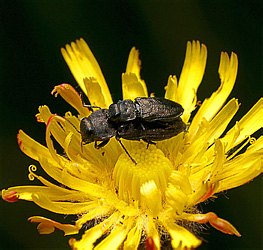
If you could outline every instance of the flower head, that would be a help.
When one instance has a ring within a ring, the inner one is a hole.
[[[224,105],[234,85],[236,79],[238,63],[236,54],[232,53],[230,59],[227,53],[221,53],[219,72],[221,84],[217,91],[202,103],[195,116],[191,116],[197,105],[197,90],[202,80],[206,64],[207,50],[205,46],[197,41],[187,43],[186,57],[178,83],[176,76],[170,76],[166,87],[165,98],[181,104],[184,109],[182,120],[188,125],[188,129],[169,139],[159,141],[154,145],[131,140],[121,140],[128,152],[136,161],[137,165],[130,159],[116,139],[112,138],[106,146],[96,149],[93,143],[82,145],[79,130],[81,119],[90,115],[92,111],[84,106],[78,93],[69,84],[62,84],[55,87],[52,93],[65,99],[78,113],[78,117],[67,112],[64,117],[52,114],[47,106],[40,106],[37,120],[46,124],[46,147],[35,141],[21,130],[18,135],[19,146],[24,153],[39,162],[41,166],[59,185],[55,184],[36,174],[36,168],[33,164],[29,168],[29,180],[37,179],[44,185],[36,186],[23,186],[13,187],[2,191],[3,199],[12,203],[20,199],[32,201],[41,207],[56,213],[65,214],[77,214],[78,218],[74,225],[60,223],[38,216],[29,217],[29,221],[38,223],[39,234],[51,234],[56,228],[64,231],[66,235],[76,234],[88,221],[95,220],[94,225],[87,229],[80,240],[72,238],[69,243],[75,249],[115,249],[121,246],[125,249],[133,249],[138,247],[143,241],[148,249],[160,249],[162,236],[170,236],[172,248],[188,248],[200,246],[201,240],[193,232],[198,223],[209,223],[223,233],[241,235],[230,223],[211,212],[204,214],[198,210],[198,204],[222,191],[243,185],[261,173],[262,169],[263,138],[254,139],[249,136],[263,126],[263,99],[261,98],[242,119],[225,134],[225,129],[239,108],[238,100],[234,98]],[[62,54],[75,78],[92,105],[107,109],[113,102],[105,80],[97,62],[85,41],[81,39],[61,50]],[[137,97],[148,97],[146,85],[140,76],[140,63],[138,51],[134,47],[129,54],[126,72],[122,74],[122,83],[123,99],[133,100]],[[64,151],[63,155],[57,153],[52,140],[57,141]],[[242,154],[236,155],[247,143],[251,144]]]

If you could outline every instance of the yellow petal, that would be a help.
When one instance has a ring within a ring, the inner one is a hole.
[[[115,223],[118,218],[116,215],[118,214],[116,213],[115,213],[112,215],[107,219],[95,226],[87,230],[86,230],[81,239],[82,240],[77,241],[74,239],[70,239],[70,244],[73,249],[84,250],[93,249],[94,247],[93,243],[103,235],[109,228],[111,226]]]
[[[211,143],[220,136],[222,135],[225,130],[230,121],[231,121],[233,117],[236,113],[239,107],[237,100],[237,99],[234,98],[230,100],[214,118],[210,121],[209,126],[209,131],[207,131],[207,133],[206,137],[209,143]]]
[[[183,211],[185,208],[187,204],[187,196],[178,188],[170,184],[170,186],[169,184],[165,193],[167,204],[172,207],[176,214],[180,215]]]
[[[148,219],[147,232],[147,237],[148,239],[152,239],[153,243],[154,244],[151,244],[155,246],[154,250],[155,249],[159,250],[161,247],[160,243],[160,239],[159,234],[157,230],[154,222],[152,218],[149,217]]]
[[[66,134],[65,130],[63,129],[65,126],[65,119],[56,115],[52,115],[49,119],[47,123],[46,130],[46,143],[50,153],[52,157],[58,164],[62,168],[63,168],[67,159],[64,158],[57,154],[57,152],[54,147],[51,137],[53,135],[62,148],[65,148],[65,140],[67,135]]]
[[[43,106],[39,106],[38,111],[39,109],[39,113],[37,114],[36,115],[37,121],[40,122],[44,122],[46,125],[48,122],[49,118],[53,115],[50,110],[48,106],[44,105]]]
[[[19,200],[19,196],[17,192],[18,191],[13,191],[9,189],[7,190],[3,189],[2,192],[2,199],[6,201],[11,203],[15,202]]]
[[[92,210],[85,214],[79,219],[76,222],[76,224],[77,228],[81,228],[85,223],[93,219],[98,218],[104,217],[108,215],[111,211],[113,209],[109,206],[98,206],[98,207]]]
[[[98,250],[111,249],[113,250],[118,248],[121,244],[127,235],[129,228],[129,220],[127,220],[120,224],[116,225],[109,235],[97,245],[94,249]]]
[[[158,189],[155,182],[152,180],[150,180],[142,185],[140,188],[140,192],[142,196],[142,201],[144,204],[149,210],[149,214],[153,217],[157,217],[158,214],[162,208],[161,196],[161,192]]]
[[[74,226],[69,224],[62,224],[57,222],[43,217],[38,216],[35,216],[28,218],[29,221],[35,223],[40,223],[37,228],[40,234],[49,234],[53,232],[54,232],[55,228],[57,228],[60,230],[64,231],[65,235],[68,235],[77,234],[79,230]]]
[[[18,200],[19,199],[23,200],[32,201],[32,193],[34,192],[43,191],[47,189],[47,187],[39,186],[17,186],[9,188],[6,190],[2,189],[2,198],[7,201],[10,202],[14,202]]]
[[[187,195],[191,194],[192,192],[192,188],[187,175],[186,175],[179,171],[174,170],[171,174],[169,178],[169,183],[170,183],[174,186],[178,187],[183,192]]]
[[[196,136],[196,139],[192,141],[188,147],[182,149],[184,150],[184,151],[179,162],[180,166],[179,165],[179,170],[185,174],[189,174],[190,170],[192,175],[193,174],[200,169],[203,169],[203,163],[207,163],[205,162],[206,160],[202,158],[207,149],[209,145],[205,140],[204,136],[199,135],[201,136]],[[200,131],[204,131],[204,130],[208,129],[208,124],[206,120],[205,119],[202,121],[204,122],[200,124]],[[186,134],[185,137],[186,143],[188,140],[188,134]],[[188,167],[191,166],[191,169]]]
[[[91,105],[93,106],[97,106],[101,108],[108,108],[111,103],[109,104],[106,99],[106,98],[103,93],[103,90],[101,86],[98,82],[96,78],[92,77],[87,78],[87,77],[82,80],[84,80],[84,84],[87,91],[87,93],[86,94],[89,99]]]
[[[244,140],[247,136],[251,135],[259,129],[263,127],[263,98],[260,98],[259,100],[249,111],[238,123],[238,130],[240,131],[234,143],[231,147],[234,147]],[[227,142],[231,140],[231,138],[235,135],[237,127],[235,126],[229,130],[225,137],[221,138],[223,142]],[[228,150],[230,149],[229,147]]]
[[[233,188],[244,184],[257,176],[262,173],[263,169],[263,137],[261,137],[253,143],[244,153],[229,161],[224,164],[223,170],[218,173],[217,176],[220,185],[218,191],[222,191],[224,190]]]
[[[59,200],[59,199],[63,200],[68,200],[73,197],[76,198],[74,191],[70,191],[66,189],[58,187],[56,188],[58,189],[42,186],[31,186],[27,185],[29,186],[17,186],[11,187],[6,190],[2,190],[2,194],[3,198],[8,198],[8,195],[16,195],[16,197],[22,200],[32,201],[32,195],[37,193],[41,193],[45,195],[50,197],[50,199]],[[72,195],[69,195],[70,192],[72,192]],[[84,198],[82,193],[82,199]],[[80,197],[78,197],[78,200],[80,200]]]
[[[102,186],[95,184],[91,183],[86,180],[81,179],[74,176],[67,171],[67,168],[63,169],[59,168],[57,163],[49,162],[47,158],[43,157],[44,158],[41,157],[39,161],[42,167],[52,178],[56,180],[60,183],[72,189],[81,191],[83,192],[90,197],[93,197],[100,198],[105,196],[105,190]],[[74,166],[74,163],[70,163],[73,164]]]
[[[51,93],[51,94],[55,94],[55,97],[57,97],[59,93],[63,99],[68,102],[71,106],[75,108],[82,117],[88,116],[90,113],[88,109],[84,107],[81,99],[79,95],[76,91],[71,85],[67,84],[63,84],[55,86]]]
[[[185,60],[178,84],[177,94],[177,98],[175,101],[181,104],[184,109],[184,113],[182,117],[183,121],[186,122],[189,120],[191,113],[195,108],[196,100],[196,93],[199,86],[201,82],[203,77],[206,64],[207,55],[207,51],[206,46],[202,44],[198,41],[193,41],[192,43],[188,41],[187,46]]]
[[[166,220],[164,223],[165,226],[167,230],[171,236],[172,240],[172,244],[173,248],[178,248],[182,249],[189,248],[195,248],[200,245],[202,241],[195,237],[194,234],[191,233],[186,229],[180,226],[173,222]]]
[[[179,215],[181,214],[187,205],[188,199],[187,200],[187,195],[191,194],[192,190],[188,177],[179,171],[174,170],[170,176],[169,179],[169,183],[167,188],[165,192],[166,200],[168,205],[171,206],[175,213]]]
[[[59,201],[61,202],[49,200],[48,196],[47,196],[40,192],[39,192],[32,195],[33,202],[37,204],[38,206],[55,213],[64,214],[68,214],[66,215],[73,214],[81,214],[86,212],[97,207],[100,203],[92,201],[74,203],[69,201],[63,200]]]
[[[139,58],[139,51],[134,47],[133,47],[130,52],[129,55],[127,64],[126,69],[126,73],[135,73],[139,80],[140,78],[140,76],[141,62]]]
[[[47,129],[50,124],[52,121],[52,133],[55,138],[59,144],[63,147],[64,142],[65,138],[66,135],[64,130],[61,125],[62,125],[65,123],[65,119],[56,115],[57,114],[52,114],[49,109],[48,106],[44,105],[43,106],[39,106],[39,114],[36,115],[38,121],[43,122],[47,125]]]
[[[123,249],[126,250],[130,250],[137,249],[139,245],[141,237],[142,229],[142,221],[140,216],[137,221],[136,226],[133,227],[129,232],[127,236],[127,238],[124,243]]]
[[[66,49],[62,48],[61,51],[63,56],[71,71],[73,75],[85,94],[87,95],[88,91],[82,79],[91,77],[96,78],[101,88],[101,90],[106,102],[107,108],[112,102],[111,96],[107,85],[99,65],[91,51],[85,41],[81,38],[80,40],[76,40],[76,43],[72,42],[71,45],[66,45]],[[92,102],[94,100],[89,100]]]
[[[138,97],[147,97],[147,93],[145,93],[144,87],[138,79],[135,73],[123,73],[122,76],[122,85],[123,99],[129,99],[133,100]]]
[[[134,48],[136,47],[133,47],[130,52],[128,59],[126,70],[126,73],[134,73],[136,76],[138,80],[143,88],[144,92],[142,96],[141,94],[140,97],[147,97],[148,95],[147,88],[145,82],[141,79],[140,72],[141,66],[141,62],[139,58],[139,51]],[[124,96],[125,94],[125,96],[129,93],[126,93],[122,95]],[[127,98],[122,98],[125,99]]]
[[[224,164],[226,160],[224,146],[220,139],[216,139],[215,141],[214,154],[214,159],[213,163],[211,167],[211,172],[212,176],[210,176],[211,181],[212,180],[214,179],[214,175],[217,176],[217,175],[223,168],[223,164]]]
[[[206,214],[184,214],[184,219],[201,223],[205,223],[209,222],[211,226],[212,226],[218,230],[227,234],[231,234],[232,235],[234,234],[239,237],[241,236],[239,232],[237,231],[233,225],[232,225],[227,221],[218,217],[215,213],[210,212]]]
[[[221,78],[221,84],[217,91],[212,94],[211,97],[205,100],[199,109],[193,120],[191,124],[191,130],[194,134],[198,125],[204,116],[208,121],[214,117],[221,108],[224,103],[228,97],[232,90],[236,79],[237,74],[238,62],[237,56],[234,52],[231,55],[230,61],[227,53],[223,52],[222,51],[221,56],[219,70],[220,80]]]
[[[215,117],[209,122],[208,121],[208,126],[202,134],[202,135],[209,144],[213,143],[214,139],[218,138],[225,130],[227,126],[232,119],[233,117],[236,113],[239,107],[237,100],[237,99],[234,98],[229,101]],[[198,130],[195,130],[195,127],[191,124],[189,128],[189,132],[188,136],[189,140],[196,141],[194,140],[198,139],[201,135]],[[199,123],[199,125],[198,129],[202,128]],[[202,121],[207,118],[202,117]]]
[[[50,158],[51,160],[51,161],[55,162],[55,161],[51,159],[51,156],[49,150],[45,147],[28,136],[24,131],[20,130],[17,136],[18,143],[20,148],[22,151],[23,152],[31,158],[36,160],[38,161],[40,157],[40,156],[44,156],[46,158]]]
[[[137,215],[139,212],[140,211],[138,207],[138,201],[135,201],[134,204],[129,205],[129,204],[116,196],[116,193],[114,193],[110,191],[108,191],[105,195],[104,199],[106,204],[110,204],[115,207],[114,208],[122,213],[122,215],[131,216],[131,217]]]
[[[173,101],[177,101],[178,99],[177,95],[178,93],[177,86],[178,88],[177,83],[177,79],[175,75],[173,76],[169,76],[167,86],[165,88],[166,92],[165,93],[165,98]]]
[[[198,189],[195,189],[195,192],[192,194],[188,196],[188,207],[189,207],[204,201],[210,197],[216,192],[217,192],[219,184],[217,183],[219,182],[212,182],[208,180],[209,181],[203,181],[202,184],[200,184]]]

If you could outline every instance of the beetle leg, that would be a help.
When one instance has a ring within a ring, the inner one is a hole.
[[[146,129],[142,123],[140,122],[141,129],[142,128],[145,132],[145,138],[141,139],[144,141],[148,143],[147,146],[147,150],[148,148],[150,143],[151,144],[156,145],[156,143],[152,141],[147,138]]]
[[[126,153],[135,165],[137,165],[137,163],[131,156],[125,147],[122,143],[119,137],[116,135],[116,139],[120,144]]]
[[[98,145],[96,140],[95,142],[95,148],[98,149],[99,149],[105,146],[109,141],[109,139],[104,141],[103,141],[99,144]]]
[[[156,143],[146,138],[141,139],[149,144],[147,144],[147,150],[150,144],[155,145],[156,145]]]

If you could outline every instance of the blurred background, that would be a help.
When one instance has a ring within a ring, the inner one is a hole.
[[[56,98],[50,94],[54,86],[63,83],[68,83],[75,87],[77,85],[61,55],[60,48],[82,36],[90,47],[100,65],[115,102],[121,98],[121,73],[125,71],[129,51],[134,46],[139,49],[142,62],[142,78],[146,81],[149,93],[154,92],[156,96],[163,96],[169,74],[175,74],[179,77],[184,60],[187,41],[198,40],[208,47],[208,57],[205,75],[198,92],[198,100],[202,101],[218,88],[220,82],[217,73],[221,51],[237,53],[239,61],[237,81],[230,98],[237,97],[242,105],[234,120],[239,120],[258,100],[262,95],[262,1],[113,1],[63,0],[13,1],[0,2],[0,43],[1,124],[0,134],[1,142],[0,189],[16,185],[39,185],[38,181],[30,182],[27,177],[29,164],[38,165],[38,173],[42,174],[39,164],[23,154],[17,144],[16,137],[18,130],[22,129],[32,137],[45,145],[45,125],[36,122],[35,115],[38,111],[39,105],[48,105],[53,113],[62,115],[69,110],[76,114],[61,98]],[[202,205],[203,212],[213,211],[219,216],[231,222],[242,234],[241,238],[224,234],[212,228],[203,231],[200,236],[204,241],[199,249],[262,248],[262,205],[262,176],[245,185],[226,192],[213,201]],[[39,235],[34,224],[27,222],[27,218],[34,215],[44,216],[65,223],[72,223],[76,218],[72,216],[57,215],[44,210],[31,202],[20,201],[14,204],[0,201],[0,249],[47,249],[52,248],[69,250],[68,241],[70,237],[64,237],[62,232],[57,230],[52,235]],[[262,130],[255,134],[258,138]]]

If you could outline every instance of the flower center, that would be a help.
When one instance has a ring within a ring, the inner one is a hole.
[[[133,203],[135,201],[139,201],[139,205],[143,205],[141,200],[145,200],[146,196],[151,198],[155,197],[158,192],[160,199],[164,196],[167,185],[168,179],[172,171],[172,165],[168,158],[165,157],[162,151],[153,145],[149,145],[149,147],[144,143],[132,142],[132,147],[128,150],[130,154],[137,163],[138,164],[133,163],[126,153],[120,155],[114,169],[113,175],[115,187],[117,189],[119,198],[129,203]]]

